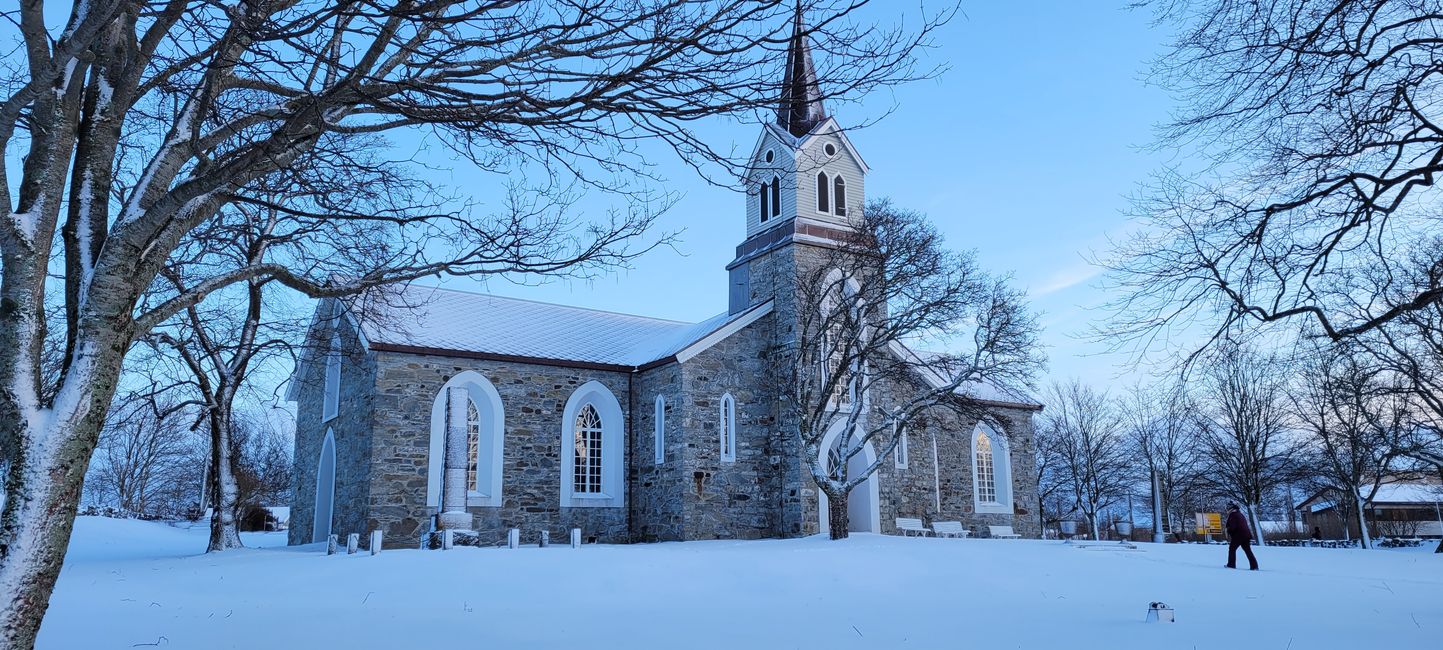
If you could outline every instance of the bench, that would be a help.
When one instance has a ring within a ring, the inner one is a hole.
[[[923,524],[920,518],[902,518],[900,517],[896,519],[896,527],[901,531],[903,536],[908,536],[915,533],[921,536],[926,536],[930,532]]]
[[[993,538],[1006,539],[1020,539],[1021,535],[1014,533],[1012,526],[988,526],[989,530],[989,536]]]
[[[932,530],[935,536],[940,537],[965,538],[969,537],[971,531],[963,527],[961,523],[956,521],[946,521],[942,522],[934,522],[932,525]]]

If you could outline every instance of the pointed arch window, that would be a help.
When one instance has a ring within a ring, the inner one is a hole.
[[[977,426],[972,437],[974,496],[976,513],[1013,514],[1010,471],[1011,467],[1008,441],[1005,435],[993,426],[984,423]]]
[[[341,364],[341,342],[338,334],[333,333],[326,356],[323,401],[323,414],[322,423],[338,417],[338,410]]]
[[[996,503],[995,465],[992,456],[992,451],[991,439],[986,432],[979,432],[977,439],[975,455],[977,492],[977,500],[987,503]]]
[[[897,445],[894,453],[895,469],[907,469],[909,465],[909,453],[908,436],[906,428],[893,421],[893,432],[897,439]]]
[[[779,217],[781,213],[780,180],[778,177],[774,176],[771,183],[770,193],[771,195],[771,217]]]
[[[725,394],[721,400],[719,410],[719,422],[721,457],[722,462],[734,462],[736,458],[736,437],[735,404],[734,398],[729,394]]]
[[[825,172],[819,172],[817,176],[817,211],[824,213],[830,213],[829,200],[830,180],[828,176]]]
[[[662,465],[665,461],[665,400],[664,396],[658,395],[655,400],[654,425],[654,461],[656,465]]]
[[[467,439],[467,490],[474,493],[481,489],[478,483],[478,471],[481,439],[480,430],[480,413],[474,400],[467,398],[467,407],[466,431]]]
[[[601,417],[591,404],[585,404],[577,415],[574,424],[575,439],[574,450],[575,456],[573,466],[573,491],[578,494],[596,494],[602,492],[602,437],[603,431]]]
[[[770,194],[770,182],[763,182],[760,187],[758,194],[759,200],[759,219],[763,224],[769,219],[770,213],[770,204],[769,200]]]
[[[846,183],[842,176],[838,175],[834,180],[832,197],[834,210],[837,216],[847,216],[847,206]]]

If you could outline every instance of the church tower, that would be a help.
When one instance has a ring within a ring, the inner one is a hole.
[[[849,227],[849,217],[856,217],[863,206],[867,166],[835,119],[827,115],[800,6],[793,26],[775,120],[764,125],[751,157],[746,176],[746,237],[728,268],[730,280],[729,311],[734,314],[778,296],[778,273],[796,269],[794,262],[775,259],[777,255],[795,256],[795,244],[825,245],[839,232]]]

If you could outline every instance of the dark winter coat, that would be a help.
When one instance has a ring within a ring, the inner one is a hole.
[[[1242,542],[1251,540],[1251,533],[1247,518],[1238,509],[1230,512],[1226,520],[1225,527],[1230,540]]]

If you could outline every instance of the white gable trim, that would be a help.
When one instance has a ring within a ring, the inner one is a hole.
[[[741,330],[757,320],[773,311],[773,301],[769,301],[753,308],[751,312],[745,314],[676,353],[675,357],[678,363],[683,363],[698,355]]]
[[[832,117],[828,118],[800,140],[797,145],[798,150],[806,149],[816,142],[819,136],[833,134],[841,141],[851,157],[857,162],[864,174],[870,172],[870,167],[851,143],[845,132]]]

